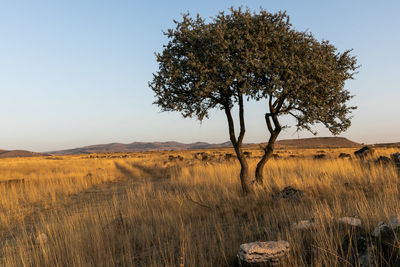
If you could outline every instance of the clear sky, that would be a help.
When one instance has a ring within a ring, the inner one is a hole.
[[[226,11],[231,6],[247,6],[254,10],[261,7],[271,12],[287,10],[293,24],[299,30],[309,30],[319,39],[328,39],[341,51],[352,48],[362,66],[354,81],[348,82],[346,86],[355,96],[351,103],[358,106],[350,129],[341,135],[355,141],[367,143],[400,141],[400,87],[398,82],[400,67],[400,1],[323,1],[319,0],[293,1],[276,0],[272,1],[140,1],[136,0],[126,1],[75,0],[63,1],[22,1],[2,1],[0,9],[0,126],[0,149],[26,149],[36,151],[47,151],[101,143],[144,141],[171,141],[192,142],[196,141],[223,142],[228,140],[227,124],[223,113],[219,111],[211,112],[211,118],[200,123],[193,119],[183,119],[179,113],[160,113],[158,107],[152,104],[154,97],[147,84],[157,69],[154,52],[159,52],[167,41],[161,32],[173,27],[173,19],[179,19],[184,12],[197,13],[206,18],[216,15],[218,11]],[[247,103],[246,108],[247,125],[246,142],[262,142],[267,140],[267,133],[263,118],[266,103]],[[288,128],[279,138],[309,137],[308,133],[297,134],[294,128]],[[319,127],[320,136],[330,136],[327,131]]]

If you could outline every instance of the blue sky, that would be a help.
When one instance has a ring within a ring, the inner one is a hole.
[[[341,135],[355,141],[367,143],[400,141],[400,93],[398,79],[400,67],[400,23],[398,17],[400,6],[398,1],[184,1],[39,1],[2,1],[0,9],[0,98],[0,149],[26,149],[36,151],[46,151],[100,143],[144,141],[170,141],[192,142],[196,141],[223,142],[228,140],[227,124],[223,112],[211,111],[211,118],[200,123],[193,119],[183,119],[179,113],[160,113],[158,107],[152,104],[154,97],[147,84],[157,69],[154,52],[159,52],[167,41],[161,32],[173,27],[173,19],[179,19],[184,12],[197,13],[206,18],[216,15],[218,11],[226,11],[231,6],[247,6],[254,10],[260,7],[272,12],[286,9],[295,28],[299,30],[309,30],[319,39],[328,39],[341,51],[351,48],[362,66],[355,80],[345,85],[355,96],[351,103],[358,106],[350,129]],[[245,142],[262,142],[268,139],[263,117],[265,103],[251,103],[246,104],[247,131]],[[292,127],[281,134],[280,139],[311,136],[305,132],[298,135]],[[329,132],[318,126],[319,136],[329,136]]]

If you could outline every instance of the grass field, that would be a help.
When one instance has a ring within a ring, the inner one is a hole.
[[[72,156],[0,159],[0,236],[0,266],[230,266],[235,264],[235,257],[240,244],[253,241],[288,240],[291,246],[291,255],[287,266],[329,266],[346,265],[348,261],[337,253],[342,241],[335,222],[336,218],[356,215],[361,219],[363,230],[371,232],[379,221],[400,213],[400,185],[398,172],[393,165],[378,165],[371,162],[337,159],[340,152],[352,153],[354,149],[297,150],[281,149],[276,152],[282,157],[269,161],[266,167],[265,186],[256,188],[256,193],[251,196],[242,196],[238,178],[239,166],[236,160],[225,161],[224,153],[232,153],[228,149],[207,151],[210,159],[204,161],[196,159],[193,151],[133,153],[123,158],[100,155],[96,157],[82,156]],[[299,201],[273,199],[273,194],[287,186],[292,186],[305,192],[305,196]],[[313,218],[319,224],[310,236],[293,229],[293,222]],[[250,168],[254,169],[261,152],[253,150],[249,160]],[[382,148],[376,151],[376,155],[389,155],[397,150]],[[327,154],[327,159],[317,160],[311,156],[322,153]],[[180,155],[184,160],[168,160],[172,156]]]

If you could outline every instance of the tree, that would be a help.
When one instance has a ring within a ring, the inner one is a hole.
[[[318,42],[309,32],[300,32],[293,29],[285,12],[271,13],[261,10],[257,13],[251,13],[248,9],[244,10],[231,8],[229,14],[221,12],[208,23],[198,15],[194,19],[185,13],[181,22],[175,21],[176,29],[170,29],[165,33],[169,40],[162,53],[156,54],[159,68],[149,85],[155,93],[156,103],[164,111],[178,111],[185,117],[195,117],[201,120],[208,117],[209,110],[215,108],[224,110],[228,123],[230,140],[234,148],[241,167],[240,179],[243,191],[248,194],[252,189],[247,160],[243,154],[242,146],[245,133],[244,108],[244,101],[251,99],[268,101],[268,111],[265,115],[266,124],[271,136],[264,150],[264,155],[256,167],[256,180],[262,184],[264,166],[272,154],[275,142],[282,128],[278,119],[281,115],[292,115],[297,121],[297,128],[311,130],[311,125],[320,122],[326,125],[330,131],[336,134],[346,129],[350,124],[349,114],[354,107],[347,107],[346,103],[351,97],[348,91],[344,89],[344,81],[353,78],[356,68],[356,59],[350,56],[350,50],[339,54],[334,47],[326,41]],[[232,110],[234,106],[238,107],[239,117],[239,134],[236,136]]]

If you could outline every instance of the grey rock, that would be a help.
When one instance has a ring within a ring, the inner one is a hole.
[[[290,250],[290,246],[288,242],[280,240],[278,241],[256,242],[241,244],[237,255],[239,262],[243,265],[251,265],[249,266],[264,265],[276,266],[283,263],[281,262],[287,257]]]
[[[399,226],[400,228],[400,216],[398,215],[394,215],[396,216],[392,216],[389,220],[387,224],[392,230],[396,230]]]
[[[359,266],[362,267],[368,267],[377,266],[373,251],[373,247],[369,246],[365,249],[365,250],[358,255]]]
[[[351,226],[356,227],[361,225],[361,220],[357,218],[353,217],[341,217],[340,219],[339,217],[339,222],[342,224]]]
[[[310,219],[312,220],[302,220],[298,222],[293,224],[293,228],[297,230],[303,230],[315,228],[317,225],[317,224],[314,219]]]
[[[380,221],[374,230],[372,234],[373,237],[378,237],[383,235],[390,231],[392,231],[388,224],[384,223],[386,222]]]

